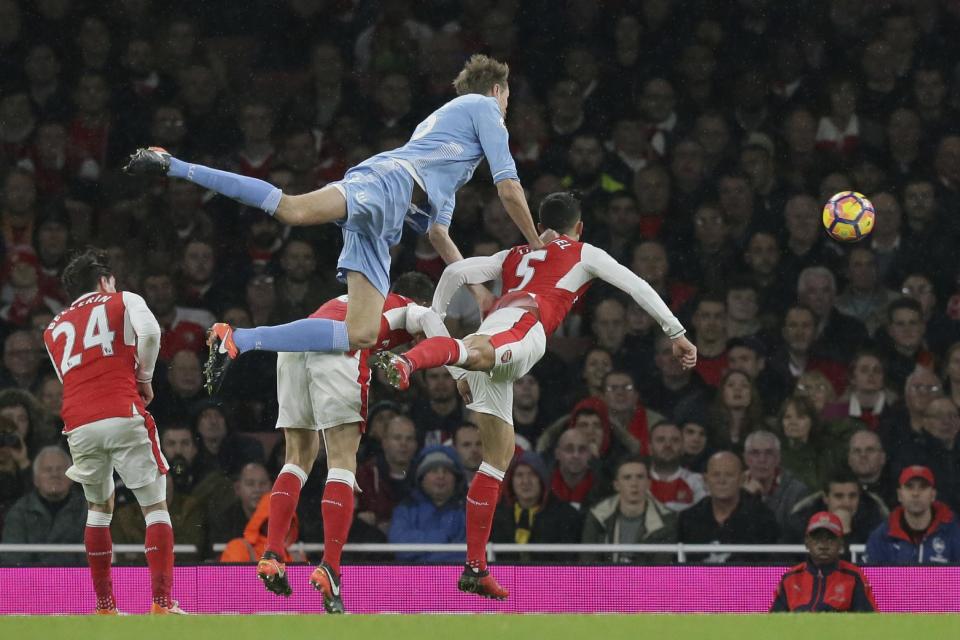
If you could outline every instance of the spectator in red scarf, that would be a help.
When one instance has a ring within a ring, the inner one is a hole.
[[[603,400],[609,412],[611,431],[626,449],[631,453],[639,453],[647,456],[649,452],[649,427],[664,420],[664,416],[646,407],[640,398],[632,375],[623,371],[612,371],[605,376]]]
[[[860,421],[872,431],[877,430],[882,412],[893,402],[895,397],[885,388],[884,363],[875,353],[865,351],[860,353],[853,359],[850,370],[850,383],[847,390],[838,401],[827,405],[822,412],[823,419],[828,421],[849,418]]]
[[[561,435],[554,450],[556,465],[550,479],[550,490],[558,500],[570,503],[570,505],[579,510],[590,503],[591,491],[599,484],[596,473],[589,467],[592,457],[587,436],[580,429],[569,429]]]

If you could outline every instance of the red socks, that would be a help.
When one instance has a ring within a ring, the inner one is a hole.
[[[324,527],[324,553],[322,561],[328,564],[339,577],[340,571],[340,564],[343,545],[346,543],[353,518],[355,474],[345,469],[334,468],[329,470],[323,496],[321,509]]]
[[[116,609],[112,586],[111,570],[112,556],[112,541],[110,529],[112,514],[92,511],[88,511],[84,540],[88,562],[97,599],[97,609],[104,610]]]
[[[466,361],[467,353],[462,341],[447,337],[434,337],[422,341],[403,355],[411,364],[414,370],[428,369],[446,365],[453,365],[462,364]]]
[[[476,474],[468,490],[466,510],[467,564],[478,571],[484,571],[486,567],[486,557],[485,548],[489,538],[494,514],[497,504],[504,473],[484,461]]]
[[[173,604],[170,596],[172,586],[174,555],[173,551],[174,539],[170,517],[168,511],[154,511],[146,515],[145,554],[151,577],[152,594],[154,603],[163,607],[169,607]]]
[[[266,551],[270,551],[282,558],[285,554],[286,540],[298,502],[301,490],[307,479],[307,473],[299,467],[293,464],[285,464],[274,483],[269,502],[269,513]]]

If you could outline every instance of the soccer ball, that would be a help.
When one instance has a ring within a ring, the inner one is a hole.
[[[822,220],[828,234],[836,240],[843,242],[857,242],[869,236],[873,229],[875,222],[875,210],[873,204],[862,194],[852,191],[844,191],[833,195],[825,205],[822,212]]]

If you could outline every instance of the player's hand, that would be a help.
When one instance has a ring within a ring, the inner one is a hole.
[[[466,377],[461,377],[457,382],[457,388],[459,393],[466,404],[470,404],[473,402],[472,393],[468,382]]]
[[[757,480],[750,477],[748,470],[744,475],[744,480],[742,484],[742,489],[754,495],[760,495],[763,491],[763,487]]]
[[[469,290],[474,297],[478,305],[482,317],[485,317],[486,313],[493,305],[496,299],[490,290],[485,285],[478,285],[468,285]]]
[[[137,381],[137,387],[138,393],[142,399],[145,406],[148,406],[154,398],[154,394],[151,382],[141,382]]]
[[[682,335],[672,340],[672,348],[673,356],[680,362],[684,369],[691,369],[696,366],[697,360],[697,348],[687,339],[685,335]]]
[[[547,229],[539,236],[541,241],[545,244],[549,243],[558,238],[559,238],[559,234],[555,230],[551,229]]]

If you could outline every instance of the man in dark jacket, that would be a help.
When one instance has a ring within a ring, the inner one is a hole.
[[[814,514],[806,525],[805,542],[809,555],[806,561],[793,567],[780,579],[770,611],[775,612],[874,612],[877,608],[868,582],[857,566],[839,559],[844,547],[843,526],[838,516],[825,511]]]
[[[582,540],[583,544],[668,544],[677,542],[677,515],[654,498],[650,492],[649,465],[644,458],[633,456],[620,462],[616,467],[614,483],[615,494],[600,502],[587,513]],[[604,561],[618,563],[635,563],[644,562],[665,563],[671,561],[672,555],[645,555],[612,553],[602,555]],[[582,558],[587,561],[596,561],[602,557],[598,554],[583,554]]]
[[[709,495],[692,507],[679,515],[679,541],[686,544],[774,544],[777,540],[779,529],[773,513],[757,498],[742,490],[743,466],[739,458],[731,452],[721,451],[712,455],[707,464],[705,479]],[[757,556],[738,557],[731,554],[712,553],[701,561],[719,563],[742,560],[758,561]]]
[[[943,564],[960,562],[960,527],[955,516],[945,504],[936,500],[935,477],[927,467],[917,465],[906,468],[900,473],[898,495],[901,505],[891,513],[889,519],[883,523],[871,534],[866,547],[866,562],[878,564]]]
[[[528,451],[517,457],[505,476],[503,496],[495,512],[492,526],[491,541],[495,543],[538,544],[573,544],[579,542],[582,528],[582,516],[568,503],[559,500],[548,491],[548,474],[544,463],[536,453]],[[498,559],[520,561],[560,561],[573,558],[570,554],[523,554],[497,554]]]
[[[880,497],[868,492],[863,492],[857,479],[849,470],[841,469],[830,476],[824,485],[822,491],[809,495],[797,503],[788,518],[781,540],[786,543],[798,543],[802,541],[805,524],[813,514],[822,511],[828,511],[837,515],[843,524],[845,537],[851,544],[864,544],[872,531],[881,523],[888,513],[886,506]]]
[[[49,446],[40,450],[33,463],[33,480],[35,489],[15,502],[6,516],[1,542],[5,543],[36,544],[82,544],[87,512],[86,502],[80,492],[72,490],[73,483],[65,474],[71,463],[70,456],[57,446]],[[85,561],[83,555],[47,554],[4,554],[2,563],[59,564]]]

